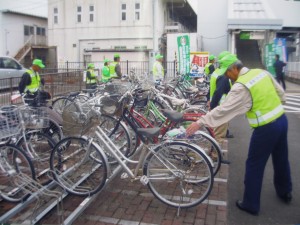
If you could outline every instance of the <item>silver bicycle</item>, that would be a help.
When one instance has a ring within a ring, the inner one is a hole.
[[[87,137],[68,137],[62,140],[56,145],[51,154],[50,161],[50,166],[55,180],[59,182],[62,187],[72,194],[83,196],[88,196],[96,193],[102,190],[108,182],[119,172],[123,170],[122,178],[128,178],[134,180],[139,180],[142,184],[147,185],[156,198],[168,205],[175,207],[184,208],[192,207],[204,201],[211,192],[213,184],[213,164],[210,159],[202,149],[193,144],[182,141],[166,140],[157,145],[149,143],[153,137],[159,135],[160,128],[138,128],[132,119],[134,119],[128,110],[128,117],[126,119],[127,124],[136,132],[142,143],[138,148],[133,156],[127,157],[120,150],[99,126],[95,127],[95,130],[91,136]],[[119,165],[112,171],[107,159],[106,153],[115,158]],[[128,95],[125,94],[119,101],[121,103]],[[132,171],[131,165],[135,165]],[[125,106],[123,110],[127,110]]]

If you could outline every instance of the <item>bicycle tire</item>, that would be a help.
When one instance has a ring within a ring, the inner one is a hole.
[[[55,110],[61,117],[63,112],[63,111],[65,107],[73,102],[72,100],[67,97],[60,97],[58,98],[52,102],[52,106],[53,110]]]
[[[131,140],[129,132],[125,124],[121,122],[120,122],[115,118],[111,116],[103,114],[100,117],[100,125],[99,125],[102,129],[107,135],[110,138],[123,154],[127,157],[130,155],[131,149]],[[113,163],[112,164],[117,162],[110,154],[105,151],[105,147],[102,147],[101,144],[100,145],[105,152],[107,156],[109,163]],[[99,144],[96,138],[94,141]]]
[[[213,174],[215,177],[221,167],[222,159],[222,151],[220,146],[215,139],[205,132],[201,131],[196,133],[195,134],[188,138],[188,140],[183,140],[186,141],[189,143],[193,143],[200,147],[207,155],[211,160],[212,163],[213,161]]]
[[[173,142],[165,142],[158,146],[151,152],[148,154],[144,162],[143,173],[148,179],[148,187],[157,199],[166,204],[173,207],[187,208],[195,206],[199,204],[205,200],[211,192],[213,185],[213,174],[212,167],[209,160],[205,154],[194,145],[191,145],[184,142],[175,141]]]
[[[101,191],[105,184],[107,179],[108,169],[108,163],[105,155],[97,144],[93,142],[90,143],[88,139],[81,137],[68,137],[61,140],[55,147],[51,153],[50,160],[50,166],[53,177],[59,184],[62,187],[69,193],[79,196],[89,196]]]
[[[0,146],[0,195],[3,199],[7,201],[16,203],[24,201],[30,194],[26,191],[21,188],[16,182],[20,181],[20,176],[24,176],[24,174],[29,177],[35,180],[35,172],[34,167],[29,157],[18,147],[10,144]]]
[[[50,155],[55,145],[55,141],[48,135],[37,130],[33,130],[31,131],[27,131],[25,134],[26,141],[23,136],[19,139],[16,145],[23,150],[26,155],[30,158],[35,170],[36,177],[37,183],[38,181],[41,185],[45,185],[51,182],[52,180],[49,175],[49,171],[50,167],[49,162]],[[27,147],[29,148],[27,151]]]

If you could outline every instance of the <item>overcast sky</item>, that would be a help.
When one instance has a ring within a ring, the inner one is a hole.
[[[24,12],[24,13],[37,15],[47,17],[47,0],[0,0],[0,10],[3,9],[8,9],[20,12]]]

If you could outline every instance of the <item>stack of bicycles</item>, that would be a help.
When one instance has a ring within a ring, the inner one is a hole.
[[[204,201],[212,190],[215,170],[213,161],[206,152],[193,141],[185,138],[177,139],[166,134],[169,130],[176,128],[176,124],[182,120],[182,116],[175,112],[165,111],[166,121],[162,127],[154,127],[147,119],[134,110],[135,101],[140,89],[132,89],[119,96],[109,94],[105,94],[100,97],[95,97],[82,104],[74,102],[72,107],[65,108],[64,113],[68,114],[67,118],[73,118],[68,121],[70,129],[76,131],[72,135],[61,140],[54,148],[50,157],[50,167],[55,180],[70,193],[82,196],[88,196],[100,192],[110,180],[120,171],[124,171],[121,177],[140,181],[143,185],[147,185],[156,198],[170,206],[182,208],[192,207]],[[114,110],[110,110],[111,115],[104,115],[100,112],[106,112],[106,103],[110,103],[109,107],[114,106]],[[92,120],[97,120],[97,126],[87,129]],[[111,168],[114,164],[119,165],[112,172]],[[205,136],[204,132],[199,137],[198,141]],[[129,129],[135,134],[133,139]],[[135,165],[133,169],[131,165]]]

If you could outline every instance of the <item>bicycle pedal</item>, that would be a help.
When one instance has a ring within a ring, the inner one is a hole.
[[[122,173],[121,175],[121,179],[127,179],[129,177],[127,173]]]
[[[147,185],[149,181],[150,180],[146,177],[148,176],[143,175],[140,179],[140,181],[143,185]]]

